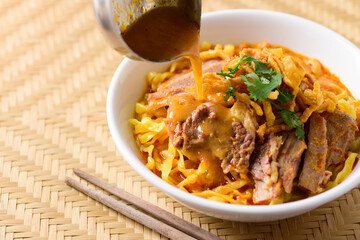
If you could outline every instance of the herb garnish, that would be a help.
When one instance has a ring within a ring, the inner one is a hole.
[[[243,61],[244,56],[246,56],[245,54],[241,59],[235,66],[234,68],[228,68],[228,72],[224,73],[222,69],[220,72],[221,73],[217,73],[215,74],[220,75],[226,77],[233,78],[235,73],[239,70],[239,66]]]
[[[288,89],[284,89],[283,91],[279,91],[279,94],[277,100],[282,104],[286,104],[294,99],[294,95],[293,94],[288,92]]]
[[[237,90],[232,86],[230,86],[225,92],[226,95],[224,97],[224,101],[228,102],[226,101],[228,101],[230,97],[234,97],[232,98],[236,99],[235,95],[233,93]]]
[[[279,88],[282,82],[283,76],[281,73],[277,73],[276,70],[267,67],[267,64],[248,55],[244,55],[235,66],[234,68],[228,68],[228,72],[224,72],[216,73],[219,75],[230,78],[234,78],[234,75],[239,69],[240,64],[244,62],[251,66],[252,63],[254,63],[254,69],[255,73],[244,75],[240,75],[242,80],[248,88],[250,98],[256,101],[261,102],[266,99],[273,105],[274,105],[280,115],[286,124],[291,128],[295,128],[295,133],[297,137],[301,140],[305,139],[305,135],[303,125],[300,119],[295,112],[285,109],[279,106],[268,98],[270,93],[276,90],[279,92],[277,99],[281,104],[286,104],[294,99],[294,95],[286,89],[282,90]],[[227,101],[232,95],[235,100],[233,93],[236,89],[231,85],[225,92],[224,100]]]
[[[300,119],[296,113],[297,112],[292,111],[282,108],[273,102],[274,101],[269,100],[275,107],[282,118],[287,125],[291,128],[295,128],[295,135],[301,140],[302,140],[306,137],[305,136],[303,125]]]
[[[267,98],[270,93],[275,90],[279,87],[281,83],[282,75],[279,73],[275,75],[263,75],[255,73],[250,73],[252,74],[242,75],[240,76],[243,82],[244,82],[248,89],[250,94],[249,93],[250,98],[260,102]]]

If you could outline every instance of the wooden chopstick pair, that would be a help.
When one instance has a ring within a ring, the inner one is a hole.
[[[136,209],[99,192],[80,183],[68,177],[65,180],[68,185],[76,189],[86,195],[96,200],[122,214],[150,228],[171,239],[177,240],[193,240],[197,239],[202,240],[220,240],[220,238],[213,234],[203,229],[176,216],[165,210],[114,186],[107,182],[97,178],[85,172],[78,169],[74,169],[74,173],[81,178],[86,180],[96,186],[132,204],[143,211],[140,211]],[[153,216],[146,215],[145,212]]]

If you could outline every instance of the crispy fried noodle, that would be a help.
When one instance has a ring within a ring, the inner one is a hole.
[[[333,74],[317,60],[303,56],[286,48],[267,43],[231,45],[212,45],[206,42],[201,45],[200,54],[203,64],[203,85],[204,99],[198,100],[189,60],[183,59],[172,63],[165,73],[150,72],[147,76],[148,89],[135,108],[135,118],[129,121],[134,127],[135,137],[147,168],[167,182],[191,194],[219,202],[248,205],[257,204],[276,204],[298,200],[320,193],[341,183],[351,172],[357,162],[360,145],[358,126],[360,122],[360,103],[340,81],[338,77]]]

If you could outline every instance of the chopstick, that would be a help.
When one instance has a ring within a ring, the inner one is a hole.
[[[143,213],[129,206],[95,190],[84,185],[70,178],[66,178],[66,183],[70,186],[74,188],[92,198],[111,208],[136,221],[148,227],[157,231],[163,235],[172,239],[177,240],[183,240],[181,239],[190,240],[196,240],[196,239],[168,225],[167,225],[162,222]]]
[[[74,169],[74,173],[80,177],[88,181],[98,187],[132,204],[143,211],[152,215],[154,218],[143,213],[104,194],[100,193],[95,190],[83,185],[76,181],[70,178],[66,179],[67,184],[94,199],[136,221],[172,239],[188,239],[211,240],[220,240],[220,238],[213,234],[203,229],[176,216],[165,210],[131,194],[114,186],[106,181],[99,179],[85,172],[78,169]]]

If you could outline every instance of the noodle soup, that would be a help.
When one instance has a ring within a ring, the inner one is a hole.
[[[341,183],[351,172],[357,160],[357,154],[360,143],[358,136],[359,101],[355,99],[341,81],[317,60],[303,56],[283,47],[264,42],[259,44],[221,45],[204,44],[200,45],[203,75],[202,84],[203,98],[199,98],[190,63],[186,58],[173,62],[166,72],[150,72],[147,77],[148,89],[141,100],[135,106],[136,117],[129,121],[134,127],[134,133],[147,168],[167,182],[191,194],[215,201],[243,205],[267,205],[294,201],[318,194]]]

